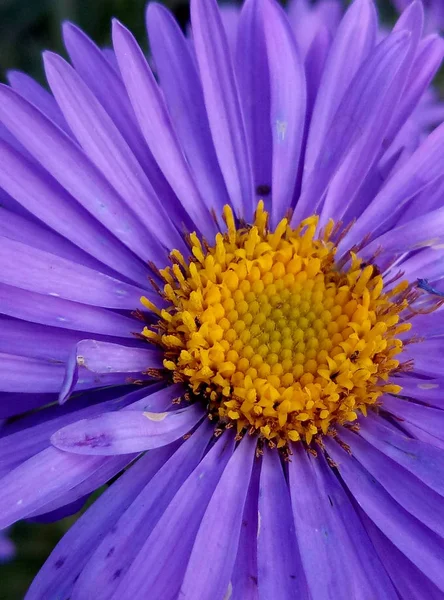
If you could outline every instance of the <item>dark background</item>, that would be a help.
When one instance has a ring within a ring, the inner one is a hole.
[[[129,27],[146,49],[146,43],[144,11],[147,0],[0,0],[0,75],[3,79],[5,71],[12,68],[23,70],[43,81],[43,74],[40,55],[43,50],[48,49],[65,54],[60,33],[60,25],[63,20],[72,20],[78,25],[100,45],[105,46],[110,44],[110,22],[112,17],[116,17]],[[189,14],[189,0],[157,0],[173,10],[182,26],[187,23]],[[380,11],[384,17],[393,18],[393,13],[389,0],[378,0]],[[231,3],[240,3],[240,0],[230,0]],[[344,4],[348,4],[351,0],[344,0]],[[288,0],[282,0],[284,4]]]
[[[147,48],[144,13],[146,0],[0,0],[0,80],[4,80],[7,69],[17,69],[25,71],[44,83],[44,77],[40,55],[43,50],[48,49],[65,54],[60,33],[60,25],[63,20],[71,20],[80,26],[101,46],[110,45],[110,22],[112,17],[116,17],[133,31],[145,49]],[[16,525],[11,531],[11,536],[17,547],[17,555],[15,560],[7,565],[0,565],[0,600],[21,600],[32,579],[57,542],[76,517],[72,517],[51,525],[23,523]],[[163,3],[172,9],[183,27],[188,22],[189,12],[189,0],[163,0]],[[388,0],[381,0],[380,9],[386,19],[391,20],[393,16]]]
[[[6,70],[12,68],[24,70],[43,81],[43,75],[40,57],[41,52],[46,49],[64,53],[60,30],[60,23],[65,20],[73,21],[82,28],[101,46],[110,45],[110,22],[112,17],[116,17],[132,30],[141,42],[146,44],[144,11],[146,0],[0,0],[0,70],[3,79]],[[163,4],[169,6],[184,24],[188,18],[189,10],[187,0],[161,0]]]

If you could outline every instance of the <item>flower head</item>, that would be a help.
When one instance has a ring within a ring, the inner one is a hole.
[[[59,543],[28,591],[27,599],[266,599],[385,598],[440,597],[444,592],[442,341],[444,334],[442,275],[444,126],[427,133],[438,108],[429,86],[444,56],[443,41],[435,34],[423,37],[423,4],[413,1],[389,34],[380,34],[373,1],[356,0],[342,17],[337,2],[291,3],[288,17],[275,0],[246,0],[240,12],[221,13],[215,0],[191,0],[191,39],[185,37],[168,11],[153,2],[147,9],[147,22],[154,72],[129,31],[113,22],[113,52],[103,52],[76,27],[66,23],[63,34],[72,65],[50,52],[43,55],[51,95],[22,73],[10,73],[10,86],[0,86],[0,185],[3,190],[0,251],[1,389],[0,417],[10,418],[0,436],[0,529],[22,518],[74,514],[93,490],[113,481]]]

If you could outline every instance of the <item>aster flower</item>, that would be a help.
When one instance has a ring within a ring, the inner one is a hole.
[[[442,276],[444,128],[439,127],[424,139],[409,134],[415,112],[441,62],[444,44],[436,34],[422,38],[423,8],[418,1],[409,6],[391,32],[380,41],[375,6],[368,0],[355,0],[340,22],[320,11],[307,38],[303,20],[297,30],[275,0],[247,0],[229,37],[215,0],[191,0],[192,43],[184,37],[171,15],[161,5],[148,5],[147,24],[156,78],[130,32],[117,22],[113,24],[114,54],[101,52],[76,26],[64,25],[65,42],[73,67],[52,52],[43,55],[51,95],[23,74],[11,73],[10,85],[0,87],[2,218],[0,222],[1,417],[13,417],[0,437],[0,529],[19,519],[72,514],[92,491],[113,481],[56,547],[26,595],[28,599],[209,599],[442,598],[444,591],[444,416],[441,393],[444,324],[440,286]]]

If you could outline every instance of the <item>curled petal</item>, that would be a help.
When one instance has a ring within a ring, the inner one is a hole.
[[[117,413],[104,414],[98,417],[79,421],[60,430],[51,437],[51,441],[54,446],[62,450],[77,454],[100,455],[110,455],[134,453],[161,447],[170,443],[189,432],[204,415],[200,405],[196,404],[187,408],[167,413],[153,413],[133,411],[121,411]]]

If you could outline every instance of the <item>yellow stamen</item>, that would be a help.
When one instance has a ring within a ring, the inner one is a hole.
[[[193,258],[187,261],[176,249],[171,254],[174,265],[161,271],[165,281],[164,297],[170,301],[170,307],[161,311],[143,298],[143,303],[161,318],[156,325],[142,331],[147,340],[165,348],[165,369],[173,372],[173,381],[185,381],[192,393],[204,398],[210,414],[226,422],[235,421],[237,431],[253,430],[279,448],[291,441],[303,440],[309,445],[314,437],[329,433],[336,424],[351,423],[378,403],[383,393],[399,393],[400,387],[389,382],[389,378],[399,367],[397,356],[403,349],[402,341],[396,336],[410,328],[409,324],[399,324],[399,315],[408,305],[403,293],[407,286],[402,283],[389,293],[384,293],[382,277],[375,268],[351,253],[349,270],[338,271],[334,262],[336,247],[330,236],[335,229],[331,221],[322,234],[316,237],[318,221],[316,216],[309,217],[293,230],[284,218],[271,233],[267,226],[268,216],[261,201],[252,226],[238,228],[230,208],[225,206],[223,214],[228,233],[216,235],[215,246],[209,247],[194,234],[188,236]]]

